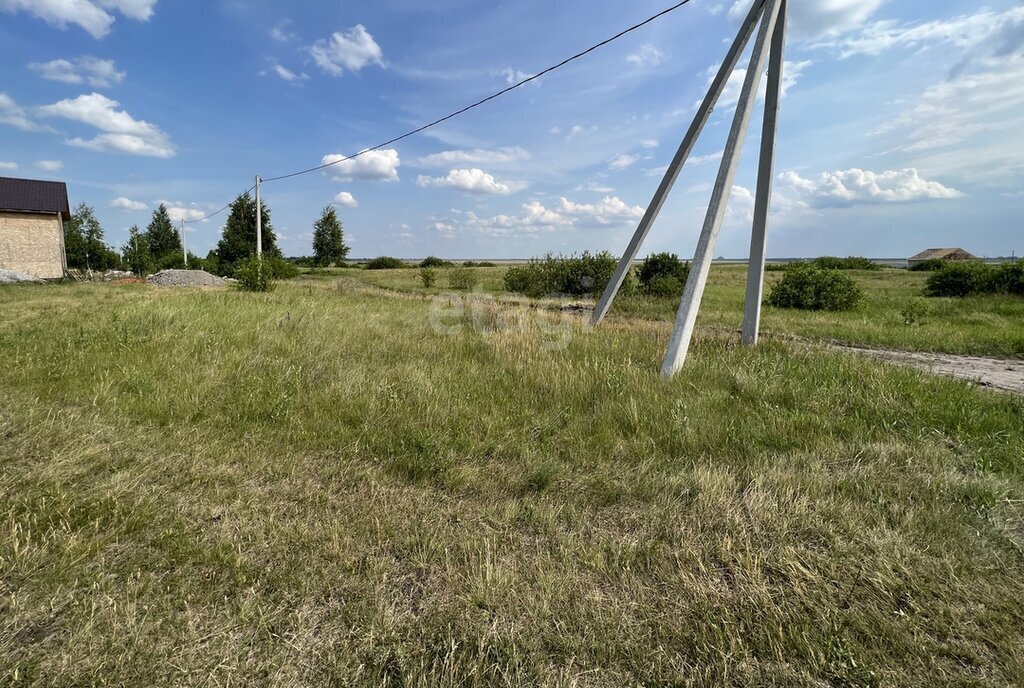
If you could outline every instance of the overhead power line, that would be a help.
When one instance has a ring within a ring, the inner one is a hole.
[[[681,0],[673,5],[599,42],[537,73],[527,77],[503,89],[431,122],[397,136],[378,144],[337,160],[294,172],[263,179],[262,182],[274,182],[319,171],[381,149],[432,128],[468,112],[561,68],[633,32],[690,3],[692,0]],[[218,210],[198,219],[187,221],[191,223],[208,219],[226,210],[230,203]],[[245,193],[251,192],[254,187],[250,187]]]

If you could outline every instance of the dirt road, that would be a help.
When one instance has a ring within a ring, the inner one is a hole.
[[[981,385],[1024,395],[1024,360],[1016,359],[1005,359],[937,353],[883,350],[842,345],[835,348],[853,353],[864,355],[899,364],[906,365],[937,374],[946,375],[971,381]]]

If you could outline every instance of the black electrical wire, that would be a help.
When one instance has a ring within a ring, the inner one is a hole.
[[[278,181],[322,170],[346,161],[352,160],[366,154],[383,148],[427,130],[483,105],[565,66],[627,35],[688,4],[692,0],[683,0],[622,31],[535,74],[521,80],[501,90],[436,120],[383,142],[332,162],[319,165],[287,174],[261,179],[263,183]],[[206,220],[222,212],[230,207],[230,203],[220,209],[201,218],[186,222],[190,223]],[[254,190],[252,186],[245,193]]]

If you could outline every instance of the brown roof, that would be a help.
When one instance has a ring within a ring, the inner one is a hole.
[[[930,248],[911,257],[909,260],[915,260],[920,261],[927,260],[942,259],[947,257],[954,253],[961,252],[969,256],[969,253],[960,248]]]
[[[0,211],[48,213],[60,213],[66,221],[71,218],[66,186],[64,182],[47,181],[0,177]]]

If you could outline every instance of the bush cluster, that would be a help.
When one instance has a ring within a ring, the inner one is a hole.
[[[450,287],[457,290],[468,291],[472,289],[475,284],[475,277],[471,269],[463,267],[457,267],[448,271],[448,278]]]
[[[468,268],[479,267],[497,267],[496,263],[488,261],[476,261],[468,260],[463,262],[463,266]]]
[[[679,258],[676,254],[666,252],[649,255],[644,261],[637,272],[640,291],[644,294],[657,297],[677,297],[682,295],[690,270],[690,265]]]
[[[929,259],[916,263],[908,268],[911,271],[919,271],[932,272],[940,270],[949,263],[941,259]]]
[[[1024,260],[993,266],[977,261],[947,262],[929,276],[925,285],[924,292],[926,296],[937,297],[964,297],[982,294],[1001,294],[1024,295]]]
[[[882,266],[865,257],[859,256],[851,256],[843,258],[834,256],[825,256],[814,259],[811,263],[822,269],[835,270],[881,270]]]
[[[265,259],[261,262],[257,256],[253,255],[239,260],[234,264],[234,277],[237,281],[237,286],[241,291],[258,292],[269,292],[275,288],[270,260]]]
[[[613,275],[618,260],[608,252],[593,254],[586,252],[579,256],[557,257],[549,254],[542,259],[531,259],[527,264],[509,268],[504,277],[505,290],[524,294],[534,298],[556,294],[578,296],[589,296],[601,293]]]
[[[430,268],[420,268],[420,277],[425,288],[432,288],[436,282],[436,271]]]
[[[434,256],[429,256],[419,263],[419,268],[445,268],[454,267],[454,262]]]
[[[828,270],[809,264],[792,264],[785,272],[782,280],[773,286],[767,300],[769,305],[780,308],[792,308],[808,310],[844,311],[856,309],[863,300],[863,292],[851,277],[842,274],[836,270]]]
[[[366,265],[366,269],[371,270],[400,269],[408,267],[406,263],[400,259],[389,256],[379,256],[369,261]]]

